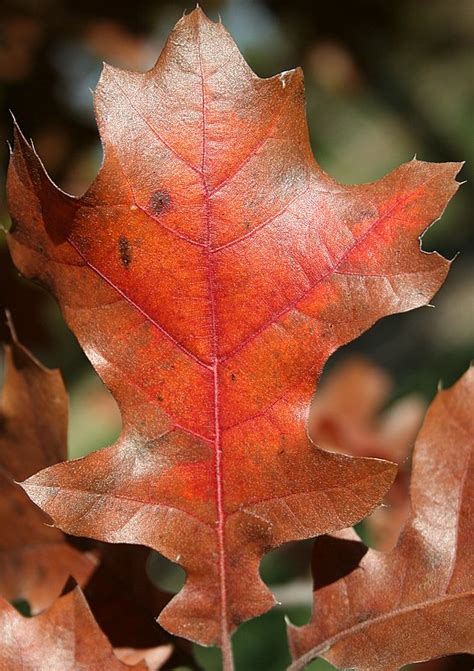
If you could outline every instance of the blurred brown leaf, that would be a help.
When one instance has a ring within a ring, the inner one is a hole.
[[[80,552],[68,544],[64,534],[57,529],[47,526],[48,517],[35,506],[15,482],[35,473],[42,468],[66,459],[67,417],[67,398],[60,372],[44,369],[17,340],[13,333],[12,343],[5,348],[6,371],[5,382],[0,400],[0,524],[2,531],[0,539],[0,593],[9,600],[26,599],[35,613],[49,606],[60,593],[69,575],[73,575],[79,584],[83,584],[95,569],[96,563],[92,555]]]
[[[409,511],[408,486],[409,480],[409,458],[417,432],[421,424],[425,405],[421,399],[413,395],[395,403],[385,412],[381,413],[389,398],[392,386],[391,377],[378,367],[361,357],[353,357],[344,361],[330,372],[319,388],[311,407],[308,427],[310,435],[317,445],[325,449],[355,456],[369,456],[396,462],[399,466],[397,477],[386,498],[387,505],[376,510],[366,521],[375,544],[380,548],[387,549],[394,545]]]
[[[32,68],[32,60],[36,49],[40,40],[42,30],[40,24],[36,21],[29,17],[23,16],[13,16],[2,20],[0,26],[0,79],[7,80],[18,80],[28,77]]]
[[[44,315],[46,303],[50,300],[46,293],[36,285],[21,278],[19,273],[13,264],[1,230],[0,231],[0,342],[7,342],[10,336],[8,328],[3,316],[6,309],[12,312],[16,328],[21,341],[28,347],[43,346],[48,343],[49,335],[45,323]]]

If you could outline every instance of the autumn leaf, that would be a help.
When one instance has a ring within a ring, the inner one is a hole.
[[[145,544],[185,567],[187,583],[160,615],[160,623],[173,633],[202,643],[222,645],[226,668],[231,668],[229,634],[239,622],[265,612],[275,601],[258,574],[262,553],[287,541],[306,538],[351,525],[372,511],[394,478],[395,466],[379,460],[357,459],[318,450],[306,436],[307,408],[314,384],[329,354],[385,315],[427,304],[446,276],[449,264],[437,255],[420,252],[419,236],[441,213],[457,187],[454,177],[461,165],[410,161],[374,184],[344,187],[327,176],[314,161],[308,140],[302,75],[299,69],[262,81],[249,69],[223,25],[209,21],[199,9],[177,22],[155,67],[144,75],[105,67],[94,97],[105,156],[99,175],[81,199],[68,196],[51,183],[33,149],[18,131],[7,184],[13,224],[8,243],[20,272],[45,284],[57,297],[66,320],[119,405],[124,425],[118,443],[77,461],[57,465],[29,479],[23,487],[63,531],[113,542]]]
[[[0,671],[75,671],[80,668],[89,671],[124,671],[132,669],[139,671],[157,671],[171,654],[171,646],[163,646],[153,650],[131,651],[120,650],[115,654],[109,642],[97,625],[78,586],[73,591],[57,600],[48,610],[32,618],[24,617],[6,601],[0,598]]]
[[[171,597],[154,588],[147,576],[145,563],[150,551],[143,547],[114,545],[106,547],[95,546],[92,553],[78,551],[67,542],[62,532],[47,525],[48,517],[32,503],[13,478],[23,479],[47,466],[65,460],[67,432],[67,394],[59,371],[45,369],[18,341],[10,321],[11,344],[5,348],[6,378],[0,405],[0,520],[2,524],[2,535],[0,541],[0,593],[8,600],[24,599],[28,601],[32,612],[36,613],[51,605],[61,592],[70,574],[82,583],[91,608],[102,629],[114,645],[132,649],[127,658],[135,659],[141,652],[136,648],[150,648],[151,659],[172,647],[160,645],[156,654],[157,645],[170,641],[170,635],[157,625],[154,618]],[[188,656],[183,651],[176,661],[187,661]]]
[[[289,634],[294,662],[289,669],[298,671],[318,655],[341,668],[352,668],[363,671],[394,671],[406,664],[457,653],[474,653],[474,578],[473,453],[474,419],[472,404],[474,397],[474,366],[451,389],[439,391],[428,412],[415,446],[411,488],[412,513],[395,548],[389,552],[369,550],[359,541],[353,531],[340,532],[339,537],[323,536],[316,541],[313,568],[315,584],[314,609],[311,623],[301,628],[290,627]]]
[[[67,396],[59,371],[50,371],[41,366],[17,340],[13,331],[12,343],[5,348],[5,381],[0,402],[0,521],[2,532],[0,539],[0,594],[9,600],[27,599],[34,614],[51,604],[60,593],[69,575],[73,575],[79,584],[83,584],[94,570],[96,563],[91,555],[80,552],[68,544],[60,530],[46,526],[49,518],[32,503],[15,481],[24,479],[42,469],[66,458],[67,420]]]
[[[0,294],[0,309],[2,317],[0,321],[0,342],[8,342],[10,338],[8,326],[3,318],[6,307],[12,310],[16,331],[21,335],[22,343],[32,348],[36,347],[41,348],[45,347],[51,339],[51,334],[44,319],[45,307],[48,296],[37,286],[20,278],[18,272],[13,263],[7,246],[4,242],[4,231],[0,228],[0,265],[1,271]]]
[[[357,456],[373,456],[403,464],[410,454],[416,434],[421,425],[424,409],[423,401],[414,396],[404,398],[391,405],[389,409],[382,413],[383,408],[387,404],[392,387],[392,380],[386,372],[363,357],[353,356],[345,360],[330,371],[320,386],[311,406],[308,424],[310,437],[321,447]]]
[[[386,505],[380,506],[365,520],[372,542],[380,549],[390,549],[396,542],[409,513],[409,459],[417,433],[420,428],[425,408],[423,401],[415,395],[405,397],[392,404],[388,410],[381,412],[388,401],[393,382],[386,372],[363,357],[353,355],[330,370],[319,387],[310,409],[308,424],[309,435],[319,447],[355,456],[370,456],[389,460],[397,463],[399,467],[396,479],[385,499]]]

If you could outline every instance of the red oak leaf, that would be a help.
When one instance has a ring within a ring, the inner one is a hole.
[[[0,598],[0,671],[75,671],[82,669],[89,671],[124,671],[132,669],[139,671],[157,671],[168,658],[171,653],[171,645],[145,650],[118,650],[115,655],[111,645],[96,623],[79,587],[76,587],[72,592],[60,598],[47,610],[33,618],[24,617],[6,601]]]
[[[228,33],[198,10],[178,21],[154,69],[142,75],[105,67],[94,98],[105,154],[103,166],[89,190],[79,200],[62,193],[49,180],[35,152],[18,132],[9,172],[9,202],[14,223],[8,241],[16,264],[25,276],[38,279],[56,295],[68,323],[121,408],[124,433],[116,444],[75,462],[54,466],[26,481],[27,493],[66,531],[110,541],[149,545],[185,567],[187,584],[162,612],[159,622],[171,631],[202,643],[219,643],[230,669],[230,633],[239,622],[266,611],[275,601],[257,573],[262,554],[275,546],[351,525],[374,509],[393,479],[395,466],[379,460],[357,459],[318,450],[306,436],[307,407],[314,383],[330,353],[385,315],[427,304],[446,276],[449,264],[437,255],[420,252],[419,235],[439,216],[458,186],[454,179],[460,164],[407,163],[375,184],[345,187],[330,179],[314,161],[308,141],[301,70],[296,70],[262,81],[249,69]]]
[[[83,584],[95,569],[96,563],[91,555],[80,552],[67,543],[63,533],[46,525],[48,517],[32,503],[15,481],[23,479],[50,465],[66,459],[67,417],[67,397],[60,373],[43,368],[17,340],[13,332],[12,342],[5,350],[5,382],[0,400],[0,523],[2,530],[0,538],[0,594],[8,600],[24,599],[29,602],[32,612],[36,613],[50,605],[60,593],[69,575],[73,575],[78,583]]]
[[[289,669],[296,671],[303,668],[318,655],[339,667],[368,671],[395,671],[406,664],[457,653],[474,653],[474,474],[473,461],[474,417],[472,410],[474,395],[474,366],[450,389],[439,392],[429,409],[415,446],[411,487],[412,512],[395,548],[389,553],[366,549],[353,531],[340,532],[338,537],[325,536],[316,540],[313,567],[315,586],[312,623],[301,628],[289,627],[290,643],[295,661]]]

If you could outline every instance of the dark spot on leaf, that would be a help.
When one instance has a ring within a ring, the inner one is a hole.
[[[376,208],[374,207],[368,207],[360,212],[360,218],[365,220],[366,219],[372,219],[376,217],[378,213]]]
[[[132,249],[128,240],[125,236],[121,235],[118,241],[118,247],[119,255],[121,262],[125,268],[128,268],[131,263],[132,259]]]
[[[304,86],[302,81],[300,81],[295,89],[295,96],[297,100],[298,101],[304,105],[306,105],[306,96]]]
[[[153,215],[159,215],[169,210],[171,206],[171,197],[169,193],[165,190],[158,190],[152,194],[149,200],[148,208]]]
[[[231,376],[231,379],[233,382],[236,381],[236,377],[235,373],[231,373],[230,378]]]

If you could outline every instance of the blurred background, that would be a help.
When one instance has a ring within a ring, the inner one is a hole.
[[[468,366],[474,342],[474,239],[472,222],[474,206],[474,1],[464,0],[448,3],[443,0],[353,0],[334,2],[307,0],[202,0],[201,7],[215,20],[220,15],[255,72],[263,78],[302,64],[305,74],[308,116],[313,150],[323,168],[342,183],[373,181],[411,157],[434,161],[467,161],[460,178],[467,180],[443,217],[423,238],[424,250],[436,249],[450,259],[456,257],[448,281],[433,301],[437,309],[426,308],[382,320],[368,333],[333,356],[324,375],[357,352],[383,368],[393,380],[386,406],[414,393],[427,402],[435,393],[439,379],[449,386]],[[102,159],[92,107],[91,91],[99,78],[102,60],[123,68],[145,71],[153,65],[172,26],[194,3],[141,0],[97,3],[91,0],[3,0],[0,12],[0,148],[3,173],[8,163],[7,140],[11,140],[11,109],[27,137],[31,137],[52,178],[67,192],[80,195],[94,178]],[[46,364],[62,369],[70,395],[70,454],[73,458],[110,443],[121,429],[117,408],[64,324],[54,301],[40,289],[21,279],[11,265],[4,240],[0,236],[0,303],[11,310],[21,340]],[[274,552],[263,561],[262,574],[278,594],[282,606],[241,628],[235,639],[237,669],[280,671],[288,662],[283,616],[301,624],[309,618],[311,593],[308,569],[311,543]],[[156,555],[149,570],[163,586],[175,592],[181,578],[175,569]],[[203,669],[218,669],[218,662],[213,650],[196,651]],[[9,226],[2,179],[0,222],[5,229]],[[318,661],[309,668],[331,668]]]

